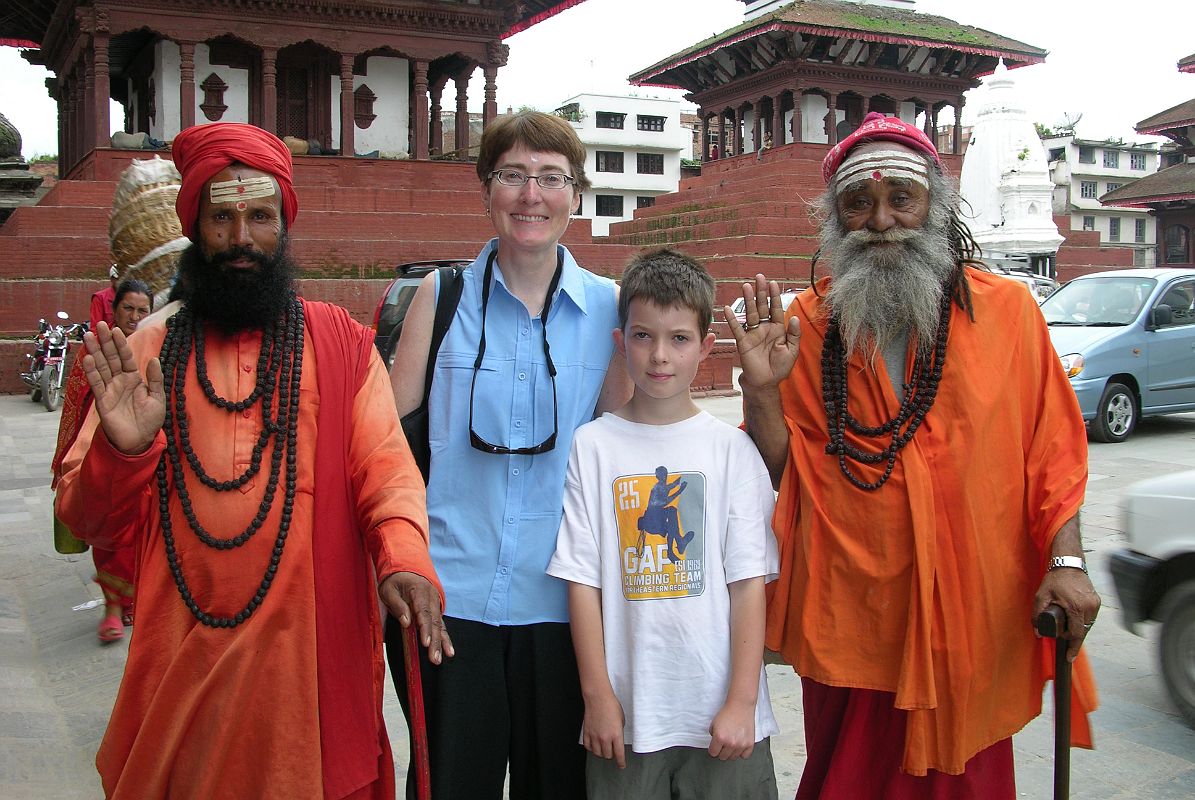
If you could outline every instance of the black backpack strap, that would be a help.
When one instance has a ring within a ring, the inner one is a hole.
[[[436,310],[433,325],[432,336],[428,351],[422,405],[426,407],[430,394],[431,384],[439,348],[454,318],[463,288],[463,270],[457,267],[441,267],[437,269],[439,289],[437,295]]]

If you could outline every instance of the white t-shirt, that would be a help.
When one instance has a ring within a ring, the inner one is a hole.
[[[778,550],[770,525],[775,499],[767,469],[748,435],[703,412],[678,423],[657,426],[630,422],[609,413],[577,430],[568,462],[563,518],[556,549],[546,572],[559,578],[601,589],[607,671],[625,714],[624,740],[635,752],[648,753],[675,746],[709,747],[709,725],[726,700],[730,675],[730,601],[727,583],[761,576],[774,581],[778,572]],[[757,742],[778,732],[761,666],[754,728]]]

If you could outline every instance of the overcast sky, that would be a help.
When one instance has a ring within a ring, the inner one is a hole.
[[[1195,97],[1195,75],[1177,73],[1176,62],[1195,51],[1189,16],[1180,11],[1190,0],[1137,0],[1131,4],[1112,0],[1005,0],[987,3],[952,0],[918,0],[915,9],[986,29],[1050,51],[1045,63],[1012,71],[1023,103],[1031,118],[1051,127],[1082,112],[1078,133],[1087,138],[1123,137],[1127,140],[1150,140],[1136,135],[1132,126],[1141,119]],[[509,64],[498,73],[499,109],[528,105],[550,111],[577,93],[639,94],[680,98],[680,92],[627,85],[625,77],[701,40],[740,23],[744,4],[738,0],[589,0],[507,40],[511,50]],[[56,108],[44,90],[45,71],[27,64],[13,48],[0,48],[0,109],[23,135],[25,157],[56,152]],[[479,110],[483,99],[480,71],[470,84],[469,108]],[[963,122],[968,122],[982,105],[981,89],[969,95]]]

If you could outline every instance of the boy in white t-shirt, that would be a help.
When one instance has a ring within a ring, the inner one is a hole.
[[[779,731],[769,703],[763,663],[765,584],[778,572],[777,546],[769,525],[775,499],[766,467],[748,435],[700,410],[690,398],[690,384],[715,341],[710,329],[715,283],[702,265],[674,251],[662,250],[638,256],[625,270],[620,291],[620,329],[613,334],[636,388],[628,404],[576,430],[568,465],[562,525],[548,573],[569,581],[570,620],[585,704],[582,742],[589,752],[586,779],[589,800],[692,798],[770,800],[778,794],[768,738]]]

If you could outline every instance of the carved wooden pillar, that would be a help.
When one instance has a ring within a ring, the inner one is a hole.
[[[793,114],[791,123],[792,135],[792,140],[794,143],[802,141],[802,125],[801,108],[803,96],[799,86],[794,86],[792,91],[793,97]]]
[[[698,108],[697,112],[701,120],[701,127],[699,140],[701,149],[699,160],[703,163],[710,160],[709,135],[709,120],[707,112],[702,108]]]
[[[781,91],[772,97],[773,107],[773,117],[771,126],[773,142],[773,146],[779,146],[785,144],[783,98],[783,93]]]
[[[729,155],[728,148],[728,144],[726,138],[726,109],[719,111],[718,120],[718,128],[719,158]]]
[[[60,138],[62,143],[60,151],[60,177],[64,176],[74,164],[74,138],[76,134],[76,78],[73,72],[68,72],[66,81],[63,87],[63,96],[61,102],[63,117],[63,126]]]
[[[195,97],[194,58],[195,42],[179,42],[180,58],[180,131],[195,125],[195,112],[196,106]]]
[[[837,130],[837,120],[836,107],[838,94],[834,92],[828,92],[828,109],[826,119],[826,124],[827,140],[830,145],[834,145],[838,143]]]
[[[925,104],[919,104],[915,109],[915,113],[920,113],[924,110],[925,120],[923,127],[923,131],[933,142],[932,116],[930,106]]]
[[[753,150],[758,152],[761,149],[763,142],[762,138],[764,130],[762,117],[763,105],[763,97],[758,97],[755,102],[752,109],[753,113],[753,121],[752,138]]]
[[[355,155],[355,99],[353,91],[353,69],[354,55],[349,53],[340,53],[340,155],[351,157]]]
[[[276,82],[277,74],[276,62],[278,49],[273,47],[263,47],[261,51],[262,101],[261,117],[263,129],[280,136],[277,117],[277,86]]]
[[[953,131],[952,153],[956,155],[961,154],[962,114],[962,110],[965,103],[965,97],[959,94],[955,107],[955,121]]]
[[[447,82],[447,76],[430,85],[431,104],[430,109],[430,151],[432,155],[443,155],[443,131],[442,94]]]
[[[94,68],[92,104],[90,112],[94,119],[93,137],[88,144],[95,147],[110,147],[110,124],[109,105],[110,85],[109,62],[109,36],[106,30],[93,32],[91,47],[93,54]]]
[[[413,154],[414,158],[426,160],[429,156],[428,147],[428,132],[429,128],[428,109],[428,83],[427,79],[428,61],[424,60],[416,60],[413,88],[414,104],[414,117],[412,121],[414,134],[414,141]]]
[[[454,76],[456,88],[455,146],[458,160],[469,160],[470,134],[469,113],[467,107],[467,90],[472,70]]]
[[[497,67],[493,66],[486,66],[483,70],[485,80],[484,89],[485,97],[483,107],[483,118],[482,116],[483,129],[489,125],[497,115],[496,84]]]
[[[78,109],[81,122],[81,136],[77,137],[76,142],[79,148],[77,155],[81,158],[85,154],[94,146],[95,139],[96,123],[94,112],[95,100],[95,77],[94,50],[88,46],[83,56],[84,66],[84,77],[82,97]]]

